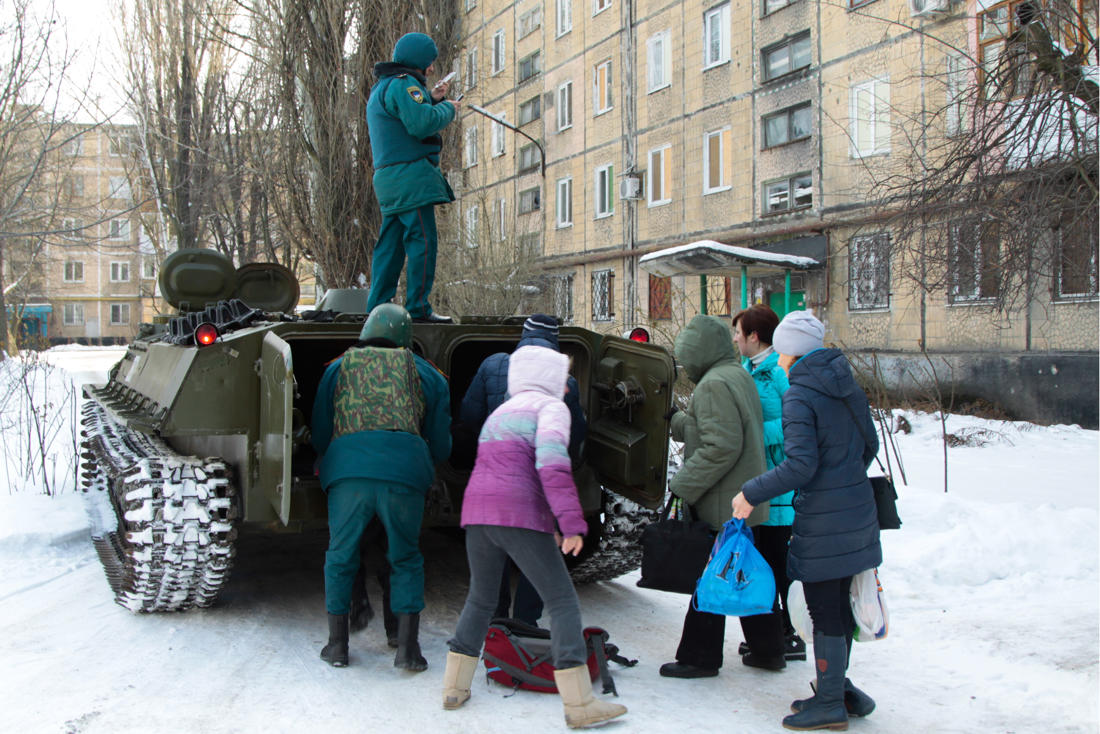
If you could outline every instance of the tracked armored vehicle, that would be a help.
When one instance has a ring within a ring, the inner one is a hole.
[[[163,294],[179,315],[145,328],[110,373],[108,383],[84,388],[81,479],[93,519],[93,540],[118,603],[134,611],[167,611],[212,605],[228,578],[239,533],[320,528],[326,523],[326,501],[315,472],[316,455],[308,440],[314,393],[326,364],[356,342],[364,317],[365,291],[329,291],[316,311],[295,314],[299,285],[290,271],[276,264],[249,264],[236,269],[226,257],[210,250],[182,250],[167,258],[159,278]],[[674,369],[670,355],[661,347],[566,326],[560,330],[560,349],[571,356],[588,422],[584,464],[576,470],[582,505],[591,524],[586,556],[572,571],[579,581],[611,578],[638,566],[637,533],[664,495],[668,441],[665,414],[671,406]],[[520,338],[523,318],[464,318],[461,324],[414,326],[413,348],[436,364],[449,378],[453,417],[481,361],[492,353],[512,350]],[[450,460],[437,468],[435,482],[427,497],[425,526],[456,526],[475,448],[457,443]]]

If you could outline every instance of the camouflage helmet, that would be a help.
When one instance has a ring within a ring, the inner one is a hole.
[[[363,341],[378,338],[383,338],[391,341],[399,346],[409,348],[412,341],[412,320],[410,315],[402,306],[391,303],[383,303],[372,309],[360,333],[359,339]]]

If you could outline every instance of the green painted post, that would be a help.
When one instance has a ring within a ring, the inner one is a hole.
[[[785,281],[784,304],[785,315],[791,311],[791,273],[790,269],[785,269]]]
[[[700,313],[706,316],[708,312],[707,305],[707,288],[706,275],[700,275],[700,286],[701,308]]]
[[[747,265],[743,264],[741,267],[741,309],[743,310],[748,307],[748,286]]]

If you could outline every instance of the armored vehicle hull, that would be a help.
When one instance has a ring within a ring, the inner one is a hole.
[[[317,457],[308,440],[314,393],[326,364],[356,342],[364,314],[328,311],[292,316],[223,299],[199,312],[189,312],[134,342],[103,385],[85,387],[81,480],[92,508],[94,542],[118,602],[135,611],[168,611],[212,604],[228,578],[238,533],[264,529],[299,531],[326,525],[326,500],[316,475]],[[584,462],[576,470],[580,497],[595,539],[573,572],[579,581],[611,578],[637,566],[636,536],[640,524],[664,496],[668,438],[664,415],[672,403],[673,362],[665,349],[573,327],[560,329],[561,351],[571,355],[589,425]],[[435,363],[450,380],[452,416],[482,360],[492,353],[512,350],[520,338],[523,318],[470,318],[458,325],[415,325],[412,348]],[[475,448],[457,443],[451,458],[436,468],[436,480],[427,497],[425,525],[456,526]]]

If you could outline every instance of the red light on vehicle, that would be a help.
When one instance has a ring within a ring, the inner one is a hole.
[[[629,334],[628,339],[638,342],[647,343],[650,341],[650,336],[648,331],[642,327],[634,327]]]
[[[217,339],[219,335],[217,327],[213,324],[208,322],[197,326],[195,330],[195,340],[197,345],[202,346],[206,346],[214,343]]]

